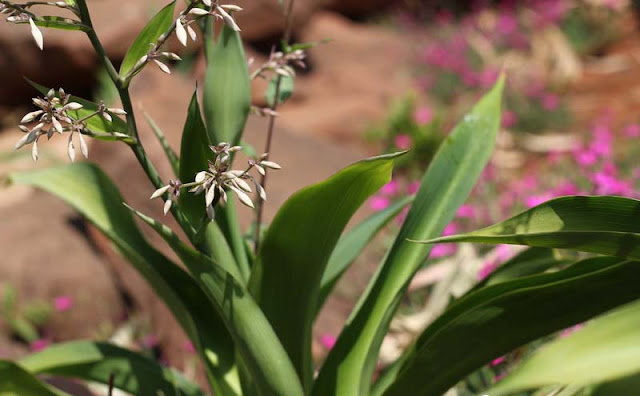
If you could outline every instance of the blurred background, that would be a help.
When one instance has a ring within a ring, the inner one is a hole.
[[[307,69],[299,69],[292,98],[280,108],[272,158],[285,168],[270,178],[267,222],[290,194],[362,158],[384,152],[413,149],[400,163],[393,179],[356,216],[357,220],[417,191],[418,183],[436,149],[456,123],[503,70],[508,79],[498,148],[475,191],[444,233],[454,233],[487,225],[558,195],[609,194],[640,198],[640,36],[638,29],[640,2],[620,0],[441,1],[435,0],[295,0],[293,41],[320,43],[309,52]],[[168,312],[139,277],[81,217],[49,195],[14,185],[0,189],[0,358],[14,358],[56,342],[79,338],[108,339],[142,351],[193,376],[200,375],[192,348]],[[12,147],[21,136],[16,126],[37,93],[22,77],[80,96],[117,106],[116,96],[86,37],[80,33],[44,30],[44,52],[35,47],[27,26],[0,22],[0,181],[10,172],[34,168],[28,150],[15,152]],[[445,305],[449,297],[466,290],[518,251],[512,247],[485,248],[465,245],[437,245],[428,259],[436,262],[416,277],[382,350],[381,365],[392,360]],[[177,149],[190,95],[204,73],[204,55],[197,42],[184,49],[174,40],[167,45],[184,59],[172,65],[171,77],[149,66],[133,83],[132,91],[143,140],[165,180],[173,175],[141,114],[153,118]],[[314,355],[320,360],[332,346],[349,311],[375,269],[390,238],[384,231],[339,284],[316,324]],[[111,59],[118,64],[141,28],[167,1],[161,0],[88,0],[96,28]],[[95,141],[90,147],[90,160],[99,163],[117,183],[129,204],[160,219],[163,204],[147,200],[153,190],[125,145]],[[236,15],[246,43],[246,54],[258,65],[265,61],[282,36],[284,20],[276,0],[237,0],[244,11]],[[53,139],[40,147],[39,168],[67,162],[65,139]],[[266,139],[266,120],[252,115],[246,129],[247,142],[261,153]],[[253,104],[264,107],[267,82],[259,80],[252,85]],[[242,212],[244,226],[250,227],[252,213]],[[400,227],[403,213],[389,227]],[[74,394],[90,394],[78,387]]]

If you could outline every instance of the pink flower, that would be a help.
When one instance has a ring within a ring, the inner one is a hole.
[[[402,150],[405,150],[410,148],[412,143],[411,138],[409,135],[405,134],[401,134],[394,137],[394,145],[398,148]]]
[[[428,107],[424,106],[417,109],[416,110],[413,115],[413,120],[414,118],[415,123],[421,126],[428,124],[432,121],[433,117],[433,113],[431,109]]]
[[[506,360],[504,356],[495,359],[489,363],[493,366],[496,366],[502,364]]]
[[[597,161],[597,157],[596,153],[590,150],[578,150],[573,153],[574,158],[580,167],[583,168],[588,167],[594,165]]]
[[[324,334],[320,336],[320,342],[325,349],[330,350],[335,346],[337,340],[336,337],[328,334]]]
[[[633,138],[640,137],[640,125],[636,124],[630,124],[624,128],[623,133],[626,137],[631,138]]]
[[[518,26],[518,21],[512,13],[504,13],[499,16],[496,25],[497,32],[503,35],[508,35],[513,33],[517,30]]]
[[[145,348],[150,349],[155,347],[159,345],[159,340],[157,336],[153,334],[147,334],[141,341],[142,346]]]
[[[59,296],[54,298],[54,309],[59,312],[63,312],[68,310],[72,308],[74,304],[74,302],[72,298],[68,296]]]
[[[40,351],[45,349],[51,344],[50,340],[43,338],[31,342],[30,347],[30,351],[35,352]]]
[[[527,198],[526,197],[525,203],[527,207],[531,208],[539,205],[553,198],[551,194],[550,193],[546,193],[544,194],[531,196]]]
[[[499,71],[491,69],[488,69],[481,72],[478,77],[478,81],[481,87],[486,88],[488,88],[492,86],[496,81],[499,75]]]
[[[513,111],[505,110],[502,115],[502,119],[501,123],[504,128],[512,128],[517,122],[517,117],[516,115]]]
[[[475,217],[475,209],[473,206],[469,205],[463,205],[458,209],[457,213],[457,217],[466,218],[467,218],[471,219]]]
[[[183,346],[185,350],[189,353],[195,353],[196,351],[194,346],[192,342],[190,341],[186,341]]]
[[[420,182],[418,181],[413,181],[415,182],[411,182],[407,187],[407,193],[411,195],[416,194],[418,191],[420,187]]]
[[[478,280],[483,280],[491,274],[498,267],[498,263],[497,262],[492,260],[492,261],[485,262],[479,271],[478,274]]]
[[[445,257],[454,254],[456,250],[456,246],[453,244],[436,244],[432,249],[429,257],[433,259]]]
[[[383,210],[389,206],[390,202],[389,198],[380,196],[373,196],[369,201],[369,205],[371,209],[375,211],[379,211]]]
[[[579,190],[577,186],[576,185],[572,183],[567,181],[558,186],[554,189],[553,195],[560,196],[576,195],[579,194]]]
[[[395,180],[391,180],[391,181],[384,185],[380,190],[382,194],[387,195],[393,195],[397,193],[398,191],[398,182]]]
[[[442,235],[445,236],[447,236],[455,234],[457,230],[457,225],[453,222],[452,222],[448,224],[443,231]]]
[[[552,111],[557,109],[560,103],[558,96],[554,94],[545,94],[542,98],[542,106],[544,109],[548,111]]]

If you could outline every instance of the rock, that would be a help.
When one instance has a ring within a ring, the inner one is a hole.
[[[402,66],[407,63],[410,56],[410,47],[400,34],[381,27],[356,24],[341,16],[330,12],[323,12],[317,14],[301,33],[300,40],[306,42],[333,39],[329,43],[318,46],[309,51],[310,72],[297,78],[293,97],[280,110],[282,125],[293,131],[326,136],[341,142],[359,142],[364,128],[385,117],[392,100],[412,87],[412,78]]]
[[[276,0],[237,0],[236,4],[242,7],[243,11],[235,14],[235,17],[242,30],[242,36],[245,41],[253,41],[274,38],[278,39],[284,33],[285,21],[284,14],[282,8]],[[293,27],[294,32],[305,26],[310,20],[314,13],[320,9],[326,0],[295,0],[294,6]],[[284,1],[285,6],[289,1]]]

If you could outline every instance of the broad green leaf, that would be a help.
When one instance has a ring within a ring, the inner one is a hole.
[[[455,302],[434,322],[424,331],[408,352],[408,356],[395,381],[384,394],[388,396],[414,394],[429,396],[440,395],[480,367],[520,346],[557,331],[582,322],[624,304],[640,298],[640,291],[636,281],[640,275],[640,263],[612,257],[596,257],[579,262],[564,270],[553,273],[531,276],[483,288],[467,295]]]
[[[534,247],[525,250],[503,264],[493,272],[486,278],[477,284],[474,288],[475,289],[489,285],[493,285],[525,276],[541,273],[553,267],[556,267],[564,264],[568,264],[571,260],[564,258],[556,251],[552,249]]]
[[[235,145],[240,141],[250,108],[250,82],[247,62],[239,32],[233,30],[225,25],[222,29],[216,44],[211,35],[206,35],[205,40],[207,59],[207,67],[205,78],[203,99],[204,109],[204,116],[210,140],[212,144],[227,142]]]
[[[550,385],[587,385],[617,380],[640,372],[640,302],[635,302],[595,320],[576,332],[545,345],[528,358],[506,377],[485,393],[492,396],[512,394],[518,391]],[[622,392],[617,395],[629,395],[637,393],[638,387],[634,392],[628,393]],[[638,383],[636,378],[633,382]]]
[[[215,309],[208,301],[207,296],[192,278],[149,244],[138,229],[130,213],[124,206],[122,196],[107,176],[96,166],[86,163],[77,163],[69,165],[28,172],[11,174],[10,178],[13,182],[37,187],[61,198],[83,215],[107,236],[165,302],[201,354],[212,376],[214,388],[223,394],[232,393],[235,387],[233,376],[229,374],[235,360],[235,352],[233,346],[221,321],[214,315]]]
[[[140,59],[149,52],[160,36],[170,28],[173,22],[173,17],[175,5],[175,0],[159,11],[143,29],[136,38],[128,50],[121,65],[119,73],[121,78],[124,78],[133,68]]]
[[[330,294],[337,282],[348,268],[360,255],[363,250],[373,238],[387,223],[398,215],[409,203],[413,201],[413,197],[407,197],[396,202],[385,209],[372,215],[368,218],[355,226],[339,239],[330,257],[321,281],[319,300],[317,306],[317,311],[319,312],[326,299]]]
[[[609,196],[573,196],[554,199],[531,209],[501,223],[470,233],[433,239],[424,243],[447,242],[476,242],[496,244],[516,244],[552,248],[560,248],[635,259],[640,259],[640,201],[628,198]]]
[[[320,290],[320,282],[330,256],[344,228],[353,214],[368,197],[390,180],[394,162],[402,152],[363,160],[348,167],[322,182],[302,189],[289,198],[277,213],[266,234],[250,282],[250,289],[258,301],[285,347],[306,387],[310,387],[313,371],[311,355],[311,332]]]
[[[205,396],[204,392],[196,385],[188,381],[179,373],[161,365],[143,355],[107,343],[84,341],[76,341],[67,343],[53,345],[40,352],[32,354],[20,360],[19,364],[33,375],[44,374],[70,377],[108,385],[110,376],[114,374],[114,387],[135,395],[155,395],[159,394],[181,396]]]
[[[198,172],[208,169],[208,161],[213,159],[206,128],[203,122],[197,97],[197,92],[194,92],[189,107],[182,137],[180,154],[179,179],[185,183],[195,181],[195,176]],[[185,193],[180,195],[178,202],[181,210],[186,214],[193,227],[197,229],[204,223],[206,228],[205,235],[205,242],[206,246],[202,246],[204,251],[227,270],[234,271],[237,265],[227,241],[215,222],[210,222],[206,215],[205,198],[204,194],[197,195],[190,193]]]
[[[175,175],[180,175],[179,170],[180,164],[180,160],[176,153],[170,146],[166,139],[164,134],[159,126],[155,122],[147,113],[143,113],[146,120],[162,147]]]
[[[0,360],[0,396],[23,396],[27,395],[32,396],[71,396],[58,390],[39,381],[38,379],[15,363],[4,360]]]
[[[294,77],[287,77],[278,75],[271,78],[265,94],[265,97],[268,105],[272,107],[274,104],[276,93],[278,91],[278,97],[277,104],[281,104],[291,97],[294,89]],[[280,85],[279,89],[277,88],[278,82]]]
[[[117,132],[125,135],[128,131],[127,123],[117,116],[110,114],[112,118],[112,123],[100,116],[96,116],[89,118],[86,122],[87,128],[94,132],[112,134]],[[72,95],[70,98],[70,102],[76,102],[82,104],[83,108],[77,111],[67,111],[70,117],[76,120],[83,118],[95,112],[98,108],[98,104]],[[50,89],[27,79],[27,81],[43,95],[46,95]],[[112,137],[112,140],[122,140],[123,136],[117,137],[119,136],[106,135],[103,140],[108,140]],[[57,91],[55,96],[58,96]]]
[[[88,31],[91,29],[89,27],[81,23],[68,18],[61,17],[55,16],[42,16],[36,18],[33,20],[36,25],[40,27],[50,28],[64,30]],[[25,24],[30,23],[27,21],[18,21],[17,24]]]
[[[446,226],[454,217],[459,206],[465,201],[491,155],[500,123],[500,111],[504,81],[502,76],[494,87],[458,125],[442,144],[423,178],[420,189],[401,229],[389,253],[347,322],[344,329],[321,370],[313,390],[315,395],[338,394],[368,394],[380,346],[396,309],[411,278],[420,267],[430,251],[430,246],[407,243],[406,238],[423,239],[439,236]]]
[[[171,229],[145,215],[134,211],[138,216],[155,230],[169,243],[202,286],[209,299],[214,302],[240,352],[242,359],[261,394],[286,395],[302,395],[302,388],[293,366],[270,324],[254,300],[245,288],[238,273],[230,273],[207,257],[184,244]]]

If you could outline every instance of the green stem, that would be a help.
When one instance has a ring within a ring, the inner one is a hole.
[[[126,118],[130,136],[134,138],[137,143],[130,146],[136,157],[149,179],[156,189],[162,187],[164,184],[155,167],[147,155],[143,146],[139,139],[135,115],[127,85],[124,80],[120,78],[119,74],[112,63],[94,30],[89,12],[86,4],[86,0],[77,0],[76,3],[82,23],[89,27],[87,34],[101,62],[117,89],[124,109],[126,113]],[[174,217],[180,226],[190,239],[195,235],[195,231],[181,211],[174,205],[171,210]],[[168,198],[167,194],[164,198]]]

